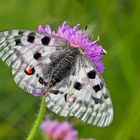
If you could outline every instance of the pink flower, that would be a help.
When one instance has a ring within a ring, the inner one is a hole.
[[[87,32],[83,30],[79,30],[78,28],[80,24],[74,25],[76,26],[70,27],[68,24],[67,26],[65,21],[62,25],[63,26],[58,27],[57,32],[51,30],[51,29],[50,25],[47,25],[44,27],[40,25],[39,24],[38,31],[40,33],[45,33],[55,35],[63,38],[70,42],[71,44],[72,45],[80,47],[84,50],[84,54],[88,56],[92,61],[95,65],[99,71],[99,72],[103,73],[104,69],[104,65],[101,59],[106,53],[106,52],[102,47],[101,45],[97,45],[95,40],[94,42],[90,40],[89,39],[88,34]]]
[[[46,119],[46,120],[42,122],[41,127],[41,128],[48,136],[51,140],[77,140],[77,138],[78,132],[74,129],[70,123],[66,121],[62,122],[59,122],[55,120]]]

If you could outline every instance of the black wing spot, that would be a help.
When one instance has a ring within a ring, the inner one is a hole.
[[[78,100],[77,103],[78,104],[81,106],[82,104],[82,100]]]
[[[64,95],[65,102],[67,102],[67,94]]]
[[[17,44],[14,45],[18,46],[21,45],[21,40],[19,39],[15,39],[15,43]]]
[[[50,41],[50,37],[46,36],[42,38],[41,41],[43,45],[48,45]]]
[[[35,34],[34,33],[30,33],[27,38],[27,41],[31,43],[34,43],[35,38]]]
[[[104,85],[101,81],[100,85],[103,90]]]
[[[45,86],[49,85],[48,84],[47,81],[46,83],[42,77],[39,77],[39,83]]]
[[[62,92],[61,90],[60,94],[64,94],[63,90]]]
[[[43,78],[40,77],[39,79],[39,83],[42,84],[44,84],[44,82]]]
[[[86,108],[88,108],[88,103],[89,102],[85,101],[83,103]]]
[[[80,90],[82,88],[82,84],[79,82],[75,82],[74,87],[76,90]]]
[[[37,52],[33,55],[33,57],[36,61],[37,60],[42,57],[41,53]]]
[[[104,96],[105,100],[106,99],[110,96],[106,94]]]
[[[101,103],[102,104],[103,103],[102,98],[97,98],[93,96],[92,97],[93,101],[94,99],[95,104]]]
[[[37,72],[36,77],[39,78],[39,74]]]
[[[35,32],[31,32],[27,35],[34,36],[37,34]]]
[[[87,77],[91,79],[95,79],[96,75],[96,71],[95,70],[91,70],[93,71],[89,71],[87,74]]]
[[[61,91],[58,90],[53,90],[49,92],[52,93],[56,95]]]
[[[101,90],[101,88],[99,84],[98,84],[94,86],[93,87],[94,91],[97,92]]]
[[[19,31],[18,34],[21,35],[25,32],[22,31]]]
[[[94,108],[94,104],[91,104],[90,107],[92,110]]]
[[[44,86],[47,86],[48,84],[48,83],[44,81]]]

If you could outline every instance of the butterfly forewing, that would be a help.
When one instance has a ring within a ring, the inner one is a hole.
[[[40,34],[34,31],[18,30],[7,30],[9,31],[0,32],[0,58],[7,64],[12,68],[20,68],[20,66],[24,63],[34,63],[36,62],[34,58],[33,59],[33,54],[38,51],[41,52],[42,56],[45,56],[46,54],[51,55],[56,49],[57,46],[57,49],[63,49],[59,47],[61,47],[64,45],[65,45],[66,42],[60,38],[51,36],[52,35],[44,34]]]
[[[32,93],[30,94],[39,93],[41,96],[43,92],[47,91],[47,81],[49,77],[47,77],[44,82],[43,70],[51,63],[50,56],[56,54],[57,54],[57,50],[58,52],[63,50],[66,43],[65,41],[58,37],[45,34],[40,34],[34,31],[18,30],[10,30],[8,31],[0,32],[0,57],[8,66],[12,68],[12,72],[14,77],[14,79],[18,86],[20,87],[27,92]],[[50,73],[48,74],[51,74],[51,70]]]

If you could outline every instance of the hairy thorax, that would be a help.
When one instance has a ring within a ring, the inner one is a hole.
[[[69,46],[70,47],[65,47],[67,48],[63,51],[58,52],[58,54],[52,54],[52,56],[50,56],[50,60],[51,60],[50,64],[44,69],[44,77],[48,78],[49,75],[49,84],[50,82],[51,86],[53,86],[64,79],[66,77],[70,74],[70,72],[74,65],[76,61],[77,57],[79,54],[79,50],[76,48]]]

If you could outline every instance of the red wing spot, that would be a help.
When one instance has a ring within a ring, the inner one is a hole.
[[[86,77],[82,78],[82,84],[85,85],[89,85],[90,83],[90,79],[88,78],[84,78]]]
[[[35,71],[34,67],[30,67],[30,66],[26,68],[24,72],[28,75],[32,75],[36,72]]]

